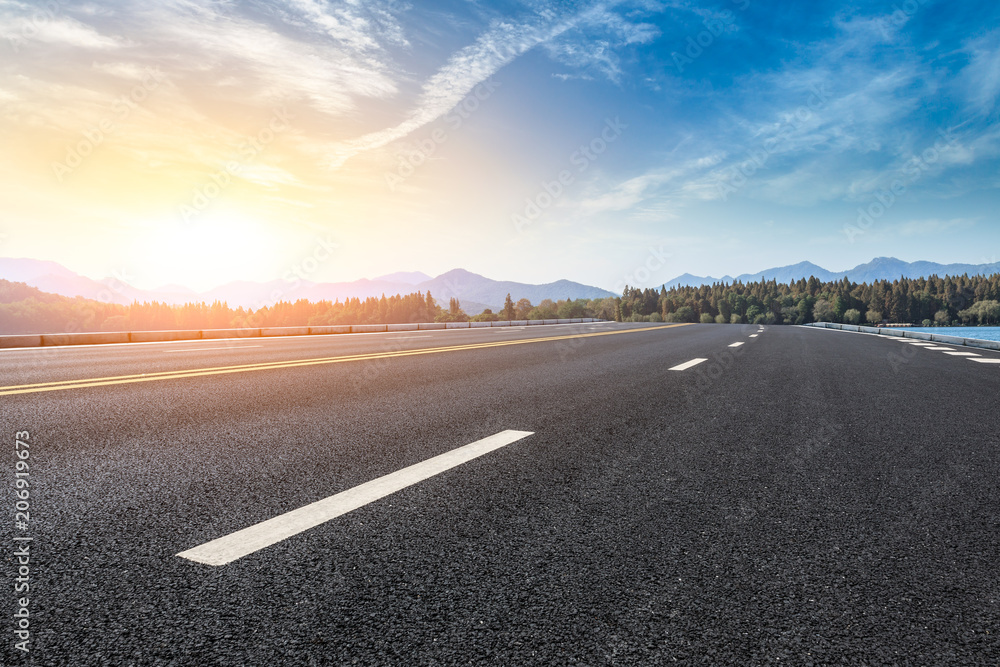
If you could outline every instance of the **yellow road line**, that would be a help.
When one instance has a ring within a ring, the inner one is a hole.
[[[397,351],[361,354],[332,357],[258,363],[253,364],[157,372],[153,373],[50,382],[0,387],[0,396],[23,394],[112,385],[227,374],[252,371],[392,358],[524,344],[613,335],[679,327],[685,324],[671,325],[582,334],[575,334],[528,339],[513,340]]]

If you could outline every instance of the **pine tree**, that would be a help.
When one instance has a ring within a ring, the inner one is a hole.
[[[515,306],[510,293],[507,293],[505,300],[504,306],[503,310],[501,314],[503,319],[509,321],[514,319],[515,315]]]

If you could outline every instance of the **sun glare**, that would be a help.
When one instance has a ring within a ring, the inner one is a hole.
[[[273,260],[277,240],[264,224],[240,211],[233,209],[221,209],[205,212],[188,220],[151,221],[143,226],[144,231],[136,241],[146,260],[143,266],[136,267],[140,280],[152,286],[170,283],[180,284],[199,290],[209,289],[234,280],[266,280],[269,276],[268,269]]]

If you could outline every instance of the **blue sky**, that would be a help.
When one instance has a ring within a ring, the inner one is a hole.
[[[890,254],[911,261],[994,263],[1000,254],[1000,124],[1000,6],[991,2],[841,2],[812,5],[745,0],[712,2],[325,2],[319,1],[126,3],[52,2],[46,6],[1,1],[0,138],[8,148],[0,161],[7,212],[0,226],[0,255],[53,259],[93,278],[122,273],[144,288],[173,282],[204,289],[234,279],[273,280],[314,254],[318,243],[337,246],[308,276],[314,280],[348,280],[406,269],[436,274],[459,266],[499,279],[541,282],[564,278],[614,289],[624,282],[652,287],[680,274],[731,275],[807,260],[835,271]]]

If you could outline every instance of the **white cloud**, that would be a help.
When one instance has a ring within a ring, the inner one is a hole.
[[[538,24],[517,24],[501,22],[494,25],[471,45],[460,50],[449,59],[447,63],[424,84],[415,108],[404,121],[394,126],[331,147],[327,165],[337,168],[354,155],[382,147],[407,135],[448,113],[479,85],[487,80],[501,68],[532,48],[548,41],[571,28],[577,17],[559,21],[551,21]]]
[[[113,50],[128,45],[128,40],[102,34],[93,27],[67,17],[55,16],[45,13],[34,15],[26,16],[6,16],[0,31],[0,38],[4,38],[12,44],[28,43],[34,41],[55,45],[91,50]]]
[[[392,14],[376,2],[352,3],[336,6],[314,0],[288,0],[287,5],[300,13],[317,29],[357,53],[382,50],[382,41],[404,46],[408,44],[401,26]]]
[[[715,154],[689,160],[673,168],[664,168],[656,169],[621,182],[603,193],[583,200],[575,205],[579,212],[586,215],[593,215],[605,212],[629,210],[640,204],[645,204],[647,209],[665,213],[671,211],[673,207],[650,201],[664,195],[664,188],[668,186],[672,192],[687,190],[694,181],[689,180],[692,175],[701,173],[719,164],[724,157],[724,154]],[[688,190],[687,195],[693,194]]]
[[[1000,100],[1000,31],[994,31],[983,37],[972,41],[964,48],[970,58],[970,62],[961,72],[960,83],[970,106],[978,113],[984,115],[992,113]]]

